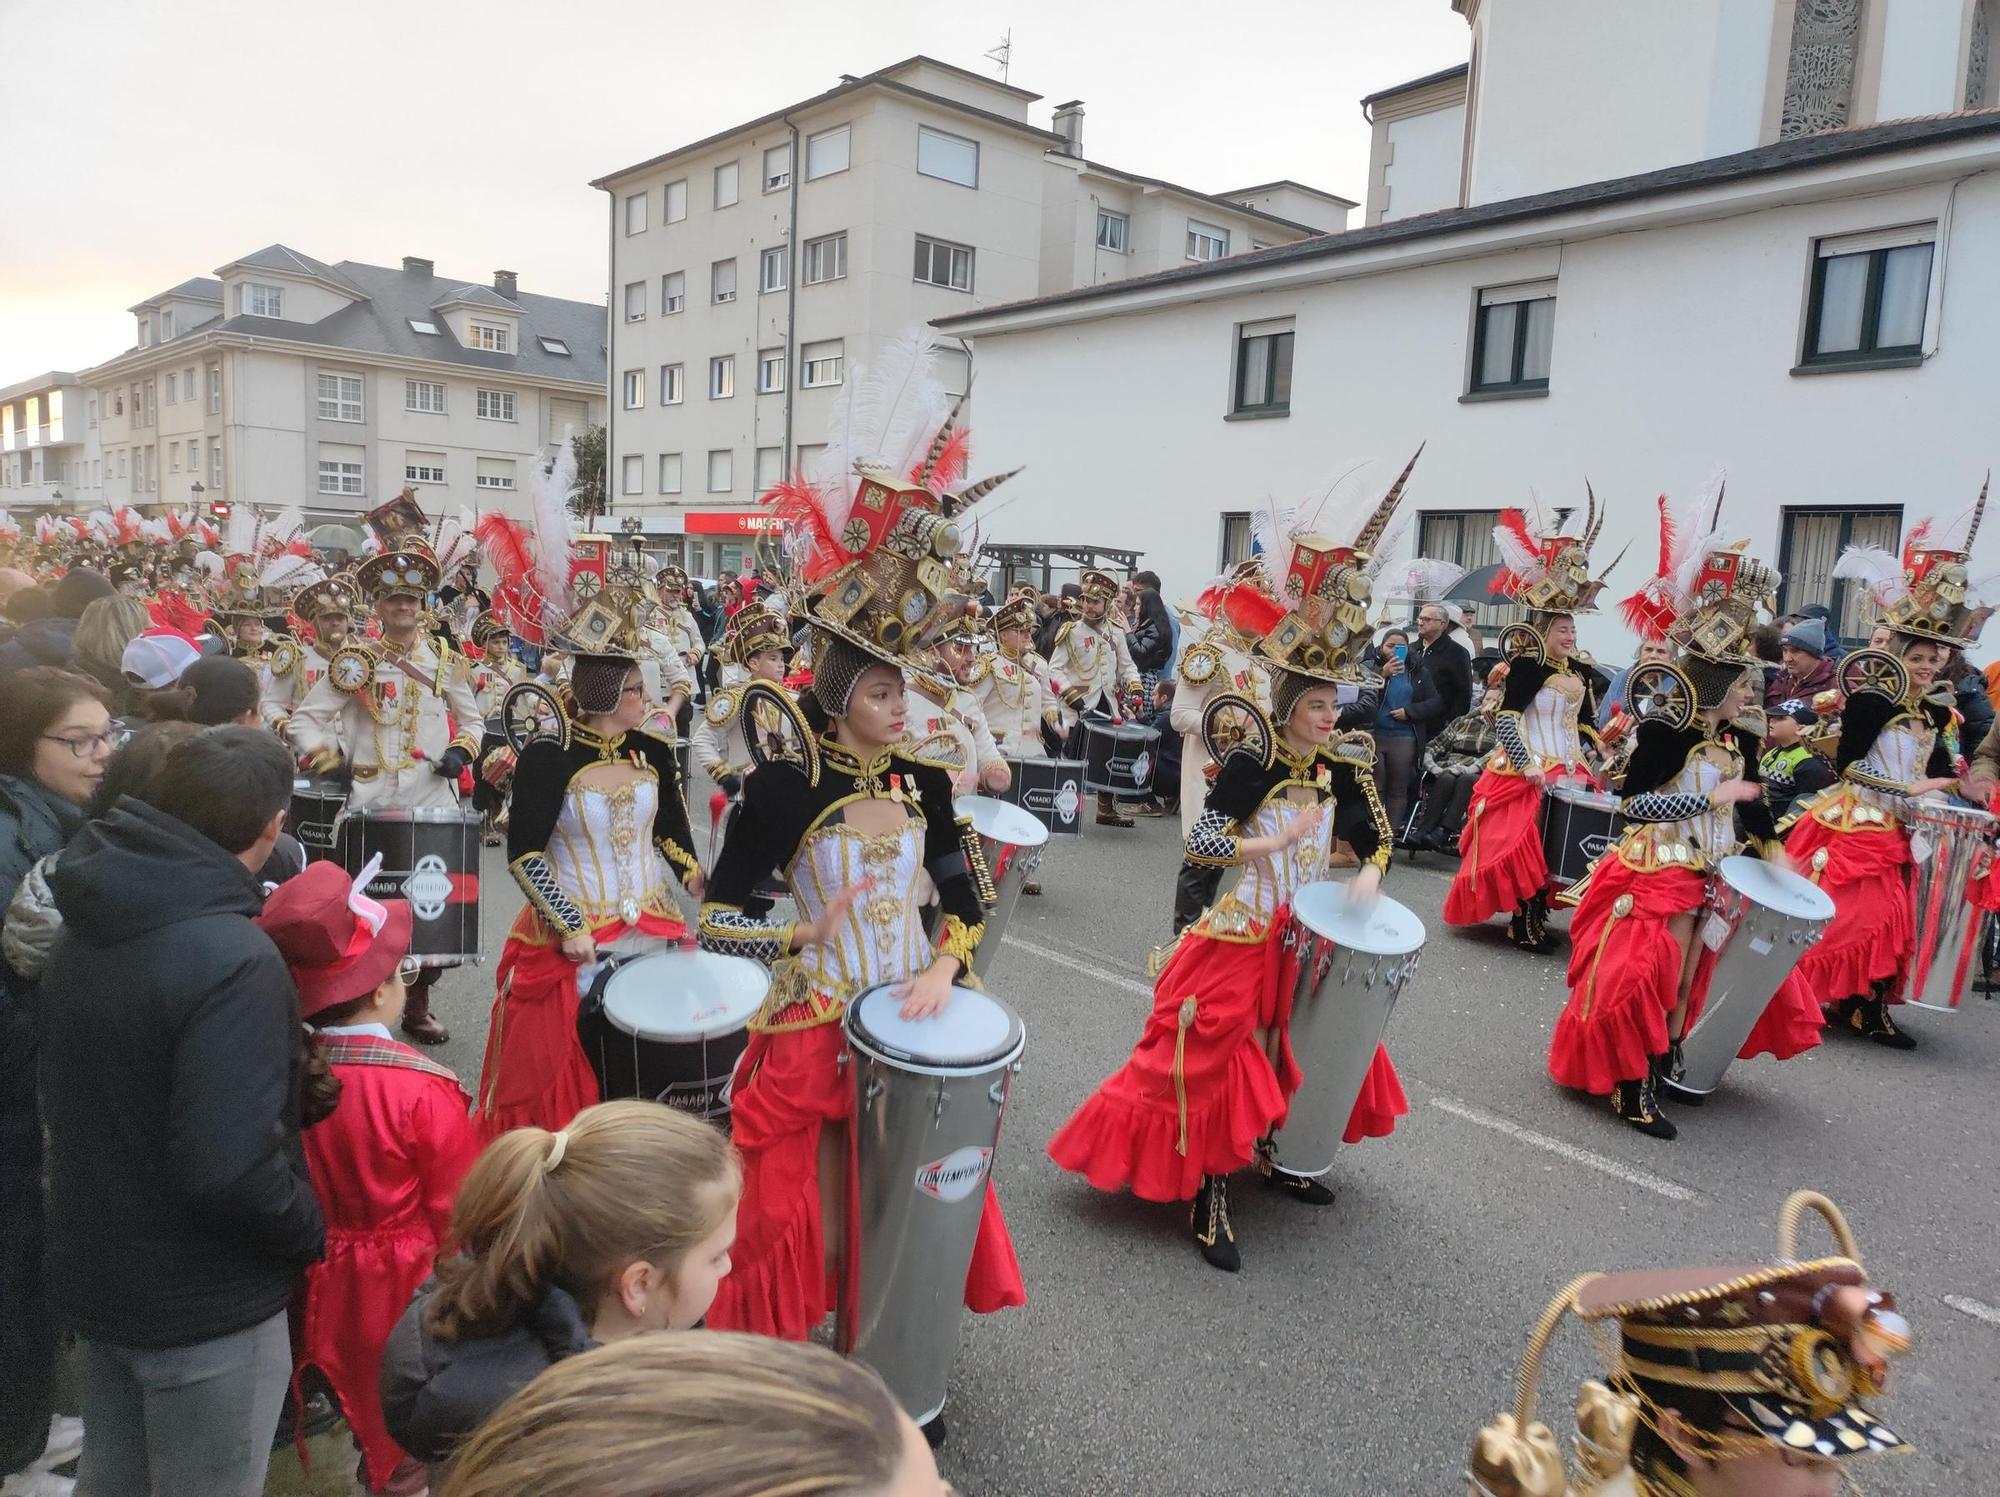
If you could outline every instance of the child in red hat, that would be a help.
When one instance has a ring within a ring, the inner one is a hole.
[[[305,1153],[329,1229],[326,1257],[306,1271],[299,1366],[318,1366],[334,1390],[362,1452],[362,1482],[370,1493],[416,1493],[425,1488],[425,1469],[397,1445],[385,1427],[378,1386],[383,1349],[394,1324],[443,1249],[455,1195],[480,1146],[468,1116],[469,1096],[453,1073],[390,1035],[403,1010],[413,915],[407,900],[374,901],[363,894],[374,867],[352,882],[337,864],[321,861],[281,886],[268,898],[257,922],[280,949],[299,990],[302,1015],[332,1076],[320,1100],[332,1112],[304,1134]]]

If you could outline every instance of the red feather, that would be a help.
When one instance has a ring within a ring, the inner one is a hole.
[[[191,639],[202,631],[208,617],[206,613],[196,609],[183,594],[176,590],[169,590],[161,594],[147,604],[148,613],[155,626],[172,630]]]
[[[1679,538],[1677,525],[1666,494],[1662,493],[1656,500],[1659,514],[1660,538],[1659,560],[1656,576],[1665,577],[1673,568],[1675,551]]]
[[[953,430],[943,444],[927,478],[923,474],[924,463],[921,459],[914,465],[910,474],[911,481],[921,483],[936,496],[956,487],[964,478],[968,470],[970,455],[970,431],[963,426]]]
[[[1905,538],[1902,550],[1901,560],[1906,569],[1913,565],[1916,553],[1925,548],[1928,543],[1931,529],[1931,521],[1927,517],[1913,525]]]
[[[831,533],[824,513],[822,497],[800,469],[779,482],[759,497],[759,502],[769,507],[789,535],[804,537],[805,552],[800,562],[800,580],[808,585],[817,583],[848,559],[848,552]]]
[[[488,511],[480,516],[475,525],[475,538],[494,568],[501,584],[517,590],[534,569],[535,558],[528,530],[521,521],[497,511]]]
[[[1656,641],[1664,639],[1676,616],[1676,610],[1660,598],[1653,595],[1649,588],[1642,588],[1619,604],[1620,613],[1628,628],[1645,639]]]

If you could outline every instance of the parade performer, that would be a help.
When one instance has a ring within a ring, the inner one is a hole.
[[[1660,572],[1622,605],[1626,622],[1643,637],[1663,639],[1677,652],[1673,663],[1648,661],[1632,668],[1624,699],[1637,716],[1636,743],[1623,780],[1621,808],[1630,826],[1591,868],[1572,921],[1568,1002],[1555,1027],[1548,1058],[1549,1075],[1561,1086],[1610,1097],[1615,1115],[1649,1136],[1671,1140],[1678,1130],[1658,1107],[1657,1090],[1681,1079],[1680,1041],[1702,1011],[1716,955],[1696,935],[1721,859],[1739,852],[1738,814],[1754,851],[1789,870],[1758,776],[1759,739],[1738,721],[1755,706],[1762,669],[1751,647],[1759,605],[1773,607],[1777,573],[1736,546],[1722,546],[1715,530],[1682,535],[1662,498]],[[1788,1058],[1819,1044],[1821,1018],[1808,988],[1794,975],[1780,986],[1740,1053]],[[1668,1092],[1699,1105],[1699,1096]]]
[[[1583,535],[1579,539],[1533,525],[1523,510],[1505,510],[1493,533],[1506,568],[1498,588],[1527,610],[1527,620],[1502,629],[1499,643],[1510,667],[1496,726],[1501,745],[1473,790],[1471,810],[1459,843],[1462,861],[1443,907],[1444,920],[1453,925],[1478,925],[1503,909],[1513,911],[1508,939],[1528,951],[1547,952],[1556,944],[1547,930],[1549,872],[1542,842],[1540,816],[1544,789],[1551,780],[1594,784],[1585,756],[1585,740],[1595,738],[1596,702],[1603,678],[1576,658],[1575,614],[1591,612],[1604,581],[1590,578],[1590,553],[1603,523],[1592,493]]]
[[[482,728],[481,748],[474,767],[473,800],[482,817],[483,845],[499,845],[516,754],[495,726],[504,715],[505,700],[512,688],[528,679],[528,669],[512,654],[514,636],[506,620],[490,608],[474,617],[467,632],[472,648],[469,664],[471,683]]]
[[[783,693],[787,661],[792,652],[787,618],[758,605],[744,609],[731,619],[720,647],[722,685],[710,695],[702,717],[690,737],[693,761],[732,802],[740,795],[743,780],[755,766],[750,740],[775,729],[777,724],[760,724],[743,687],[757,681]]]
[[[1267,1143],[1304,1078],[1289,1044],[1289,1002],[1297,978],[1295,950],[1287,939],[1290,901],[1297,889],[1324,876],[1336,836],[1350,843],[1363,862],[1352,884],[1356,898],[1373,898],[1390,857],[1391,832],[1372,780],[1372,740],[1357,732],[1336,737],[1339,686],[1364,680],[1360,656],[1369,643],[1367,565],[1395,496],[1366,520],[1352,546],[1292,533],[1262,554],[1285,571],[1271,580],[1267,616],[1237,616],[1258,635],[1257,649],[1273,684],[1271,717],[1247,725],[1244,741],[1228,752],[1186,844],[1189,861],[1244,869],[1237,887],[1179,936],[1155,982],[1153,1010],[1129,1062],[1104,1082],[1050,1142],[1050,1157],[1100,1190],[1127,1188],[1143,1199],[1165,1203],[1194,1199],[1190,1228],[1205,1261],[1227,1272],[1241,1266],[1227,1195],[1228,1174],[1257,1161],[1270,1185],[1305,1205],[1330,1205],[1334,1194],[1319,1180],[1286,1171]],[[1408,1106],[1386,1051],[1379,1048],[1345,1131],[1348,1142],[1388,1134]]]
[[[281,640],[265,658],[261,687],[261,715],[265,725],[286,738],[291,714],[326,674],[334,654],[343,646],[363,605],[359,587],[351,573],[322,576],[304,585],[291,597],[290,613],[310,631],[308,638]]]
[[[1891,1362],[1910,1352],[1914,1337],[1893,1296],[1869,1281],[1853,1231],[1831,1200],[1804,1190],[1789,1197],[1780,1213],[1778,1261],[1758,1266],[1692,1267],[1581,1275],[1564,1287],[1540,1317],[1518,1371],[1515,1407],[1479,1431],[1467,1469],[1470,1497],[1828,1497],[1847,1486],[1850,1460],[1911,1448],[1868,1407],[1889,1390]],[[1535,1417],[1542,1360],[1553,1335],[1572,1314],[1590,1326],[1608,1375],[1581,1385],[1576,1401],[1574,1482],[1554,1432]],[[1798,1252],[1799,1224],[1809,1209],[1827,1220],[1840,1252],[1806,1260]]]
[[[1122,692],[1138,684],[1139,676],[1126,643],[1124,630],[1109,618],[1110,605],[1118,598],[1118,584],[1108,573],[1086,568],[1080,575],[1080,592],[1076,617],[1066,619],[1055,630],[1048,653],[1049,667],[1067,710],[1064,722],[1074,724],[1085,716],[1116,722],[1123,721]],[[1096,820],[1099,825],[1129,828],[1136,823],[1119,812],[1111,792],[1098,792]]]
[[[971,611],[947,625],[931,653],[928,669],[912,671],[908,705],[910,756],[939,763],[950,771],[957,795],[997,795],[1011,785],[1011,770],[1000,750],[979,703],[977,689],[987,673],[988,659],[978,647],[985,634],[981,616]]]
[[[689,724],[682,719],[694,686],[700,680],[707,648],[698,624],[688,604],[691,582],[684,568],[670,563],[659,569],[654,578],[657,604],[649,621],[646,643],[649,657],[659,662],[661,700],[668,700],[677,690],[685,693],[676,712],[677,730],[684,732]],[[669,662],[679,662],[678,671]]]
[[[1030,601],[1016,596],[993,614],[990,625],[996,650],[978,658],[981,663],[967,672],[976,679],[964,683],[974,695],[998,750],[1008,759],[1040,757],[1060,749],[1060,698],[1050,684],[1047,663],[1031,650],[1035,611]]]
[[[766,499],[806,541],[801,567],[814,676],[785,758],[768,760],[744,781],[743,803],[714,869],[699,928],[703,948],[773,963],[773,985],[734,1077],[732,1131],[746,1168],[734,1269],[709,1316],[710,1326],[802,1339],[834,1303],[826,1245],[839,1242],[846,1201],[845,1149],[855,1097],[842,1063],[844,1006],[878,984],[897,984],[907,1018],[929,1017],[944,1010],[983,933],[978,839],[954,811],[948,774],[903,754],[905,670],[916,668],[939,628],[964,608],[945,569],[957,549],[955,517],[992,482],[937,496],[924,485],[944,430],[946,396],[927,371],[933,357],[927,340],[910,339],[885,347],[854,400],[835,412],[821,479],[793,478]],[[1026,1301],[1018,1266],[990,1181],[964,1299],[982,1313]],[[794,921],[761,920],[746,909],[769,874],[782,868],[798,910]],[[935,947],[925,933],[921,890],[934,887],[943,914]]]
[[[398,1446],[385,1427],[379,1384],[384,1347],[406,1305],[446,1249],[453,1199],[481,1144],[467,1117],[467,1097],[455,1074],[390,1036],[405,998],[412,913],[407,900],[371,900],[336,864],[322,861],[277,888],[256,920],[287,962],[323,1076],[308,1068],[308,1108],[332,1107],[302,1135],[308,1168],[327,1223],[327,1254],[306,1270],[299,1319],[298,1365],[324,1374],[361,1449],[363,1489],[371,1493],[418,1491],[423,1468]]]
[[[1835,575],[1866,582],[1885,606],[1886,645],[1853,652],[1839,661],[1838,682],[1844,696],[1834,786],[1804,808],[1786,843],[1793,861],[1835,901],[1836,917],[1800,962],[1799,973],[1841,1027],[1891,1049],[1912,1049],[1917,1041],[1889,1016],[1916,941],[1911,838],[1899,817],[1910,800],[1958,784],[1945,736],[1952,723],[1952,690],[1939,676],[1949,649],[1967,645],[1977,588],[1967,568],[1988,492],[1982,487],[1958,544],[1924,520],[1911,528],[1900,559],[1877,547],[1849,547],[1836,564]]]

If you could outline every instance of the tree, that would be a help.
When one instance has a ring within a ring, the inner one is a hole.
[[[594,425],[572,438],[577,467],[577,484],[569,499],[569,507],[588,529],[595,529],[596,516],[609,512],[606,482],[607,434],[604,425]]]

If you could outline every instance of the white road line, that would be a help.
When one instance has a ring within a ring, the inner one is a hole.
[[[1967,1315],[1994,1325],[2000,1325],[2000,1310],[1972,1298],[1956,1295],[1948,1294],[1941,1297],[1946,1305]]]
[[[1440,1110],[1675,1201],[1686,1202],[1696,1199],[1696,1193],[1689,1188],[1608,1157],[1524,1127],[1497,1115],[1447,1096],[1433,1096],[1429,1104]]]
[[[1009,934],[1002,939],[1002,946],[1019,949],[1033,956],[1064,967],[1097,981],[1148,997],[1152,996],[1153,989],[1150,985],[1101,967],[1075,959],[1059,951]]]

